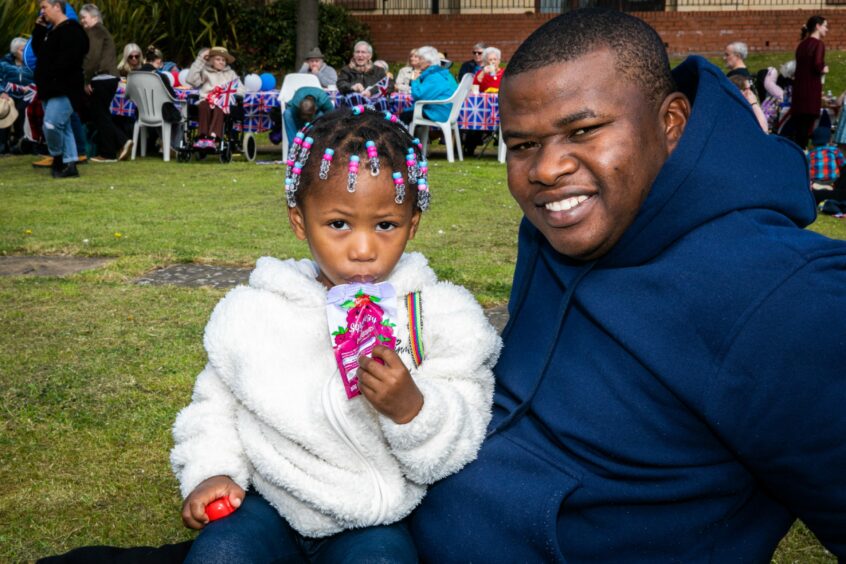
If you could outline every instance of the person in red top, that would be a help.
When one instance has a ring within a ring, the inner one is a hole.
[[[488,47],[484,50],[483,59],[485,66],[474,76],[474,84],[479,86],[479,92],[498,92],[504,69],[499,67],[501,60],[501,51],[494,47]]]
[[[822,76],[828,72],[828,68],[825,62],[825,47],[822,40],[828,32],[827,20],[823,16],[815,15],[810,18],[802,29],[801,40],[796,50],[796,70],[793,88],[793,96],[791,109],[795,128],[794,140],[804,150],[807,145],[812,127],[815,121],[820,115],[822,91]]]

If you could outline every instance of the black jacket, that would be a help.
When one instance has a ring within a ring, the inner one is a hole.
[[[69,19],[50,29],[37,24],[32,36],[32,46],[37,58],[35,77],[39,99],[46,100],[56,97],[67,96],[77,111],[81,107],[84,95],[84,85],[83,62],[89,48],[89,40],[83,28],[77,21]]]

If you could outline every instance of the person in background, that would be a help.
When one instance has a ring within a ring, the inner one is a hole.
[[[91,158],[93,162],[114,162],[127,159],[131,155],[132,142],[111,118],[110,105],[118,87],[119,76],[116,64],[116,52],[113,38],[102,22],[101,12],[95,4],[84,4],[79,12],[79,20],[86,32],[89,42],[89,50],[83,64],[85,79],[85,89],[88,99],[86,106],[86,121],[94,125],[92,133],[96,136],[97,156]]]
[[[127,77],[130,71],[140,70],[140,67],[145,63],[140,46],[134,43],[127,43],[124,48],[122,57],[117,66],[119,73],[121,77]]]
[[[811,138],[812,149],[808,152],[809,172],[812,190],[817,203],[829,198],[834,184],[841,175],[841,170],[846,162],[846,158],[839,148],[831,143],[831,129],[826,127],[816,127]]]
[[[80,24],[65,15],[66,4],[64,0],[40,0],[41,12],[36,22],[31,44],[38,61],[35,71],[35,79],[39,96],[44,106],[43,130],[52,160],[50,164],[53,178],[65,178],[79,176],[76,164],[79,158],[79,154],[71,123],[72,115],[83,107],[84,99],[84,84],[83,62],[89,48],[88,36]]]
[[[412,100],[443,100],[449,98],[457,88],[457,84],[451,73],[440,65],[440,58],[437,50],[430,46],[425,46],[418,49],[421,73],[419,77],[411,83]],[[445,121],[448,117],[451,108],[447,105],[440,104],[424,106],[423,113],[426,118],[435,121]],[[399,117],[405,124],[410,124],[413,118],[413,107],[402,112]]]
[[[822,92],[822,83],[823,77],[828,71],[828,67],[825,63],[825,46],[823,40],[829,29],[827,21],[824,17],[816,15],[809,18],[801,31],[801,41],[796,49],[796,69],[792,93],[791,116],[794,127],[794,140],[802,149],[806,149],[810,134],[816,120],[820,117]]]
[[[316,75],[322,88],[336,87],[338,76],[336,70],[325,62],[324,57],[319,47],[315,47],[306,54],[305,61],[298,72],[303,73],[307,73]]]
[[[286,104],[286,108],[283,114],[283,121],[289,143],[294,140],[297,131],[318,117],[333,110],[334,106],[330,97],[323,89],[314,87],[300,87],[294,94],[290,101]]]
[[[412,49],[410,52],[407,66],[403,67],[399,70],[396,79],[395,86],[396,92],[406,93],[410,93],[411,89],[411,82],[419,77],[420,73],[420,60],[416,49]]]
[[[470,74],[474,76],[483,68],[483,57],[484,51],[488,46],[483,42],[478,42],[473,47],[473,58],[463,62],[459,70],[458,77],[459,82],[465,74]]]
[[[359,93],[367,99],[374,93],[368,89],[386,77],[385,71],[380,67],[373,65],[372,61],[373,49],[371,45],[365,41],[360,41],[355,44],[352,58],[349,64],[343,67],[338,74],[337,88],[341,94]]]
[[[748,55],[748,47],[746,43],[740,41],[731,43],[726,46],[723,58],[726,65],[729,70],[727,74],[728,77],[739,76],[751,78],[751,74],[745,64],[745,60]]]
[[[198,105],[199,121],[198,133],[199,138],[193,147],[199,149],[214,149],[218,140],[222,138],[225,112],[222,108],[212,105],[208,99],[217,88],[221,88],[237,80],[236,94],[245,94],[245,89],[238,76],[230,67],[235,60],[225,47],[213,47],[209,49],[204,49],[199,52],[197,58],[191,66],[186,81],[192,86],[199,89],[200,101]]]
[[[728,78],[740,91],[744,98],[749,104],[759,125],[766,134],[769,130],[768,121],[761,108],[757,96],[753,90],[750,78],[740,74],[736,74]]]
[[[501,51],[495,47],[487,47],[484,51],[483,57],[484,67],[475,74],[473,83],[479,87],[479,92],[486,93],[498,92],[504,69],[500,68],[501,56]]]
[[[11,98],[16,109],[17,117],[8,127],[0,128],[0,154],[17,150],[15,146],[24,136],[23,131],[23,126],[25,118],[25,109],[28,104],[25,100],[25,94],[5,94],[4,91],[9,84],[22,87],[29,87],[34,81],[34,73],[23,64],[23,50],[26,44],[26,39],[19,37],[12,40],[10,44],[10,52],[0,59],[0,96],[5,96]]]

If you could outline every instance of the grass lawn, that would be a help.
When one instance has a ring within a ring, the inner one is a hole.
[[[180,497],[169,467],[170,428],[177,411],[188,403],[194,378],[206,361],[200,339],[210,311],[225,292],[219,290],[137,285],[132,281],[155,267],[189,261],[248,266],[260,256],[304,257],[308,249],[288,231],[281,185],[283,168],[236,162],[226,166],[214,163],[166,164],[153,158],[114,165],[86,165],[79,180],[52,181],[47,171],[34,171],[27,156],[0,159],[0,254],[39,254],[114,257],[107,267],[62,278],[0,277],[0,451],[3,457],[0,466],[0,562],[27,561],[82,545],[157,545],[192,538],[179,519]],[[507,192],[504,166],[487,158],[450,164],[439,158],[431,161],[431,183],[435,197],[411,249],[425,252],[440,276],[469,287],[486,306],[507,301],[515,256],[519,211]],[[801,525],[796,526],[777,554],[777,562],[833,562]],[[824,217],[811,228],[846,240],[846,223]]]

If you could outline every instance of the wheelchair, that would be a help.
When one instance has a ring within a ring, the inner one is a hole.
[[[217,155],[221,163],[228,164],[232,159],[234,153],[242,153],[247,161],[252,162],[256,159],[257,147],[255,136],[252,132],[243,132],[244,118],[244,109],[243,96],[235,96],[236,104],[230,107],[230,112],[224,116],[223,133],[222,137],[216,141],[214,148],[195,148],[194,144],[199,138],[198,131],[195,125],[198,121],[199,113],[198,105],[199,101],[199,94],[190,94],[187,99],[187,120],[183,125],[181,138],[177,152],[177,162],[189,162],[193,157],[200,161],[205,159],[210,155]]]

